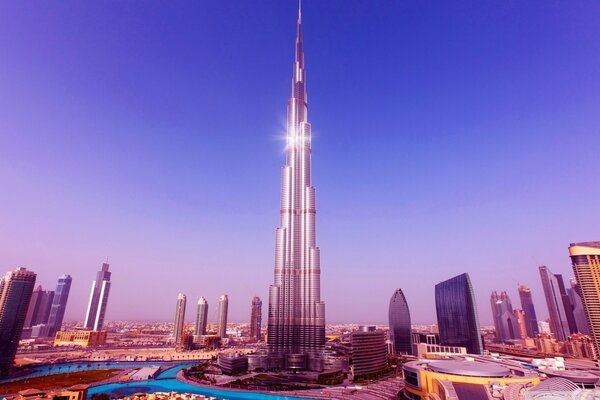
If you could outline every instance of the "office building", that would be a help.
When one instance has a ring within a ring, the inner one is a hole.
[[[515,309],[513,314],[514,314],[518,328],[519,336],[520,339],[524,339],[528,337],[526,319],[525,313],[523,310]]]
[[[30,328],[35,325],[46,324],[48,320],[54,295],[54,291],[47,291],[43,290],[41,284],[33,291],[24,324],[24,328]]]
[[[440,341],[441,345],[445,346],[466,347],[468,352],[472,354],[481,354],[483,351],[483,347],[478,316],[476,304],[472,285],[468,274],[465,273],[440,283],[435,286],[435,296],[437,317]]]
[[[316,243],[316,213],[315,190],[311,178],[311,153],[312,145],[311,126],[308,120],[307,109],[306,79],[301,24],[301,12],[299,8],[291,97],[288,101],[286,147],[285,151],[286,157],[285,164],[281,171],[280,224],[276,231],[275,262],[275,275],[274,282],[269,289],[268,332],[268,351],[278,368],[289,369],[305,368],[315,371],[323,370],[323,353],[325,341],[325,304],[321,301],[320,278],[320,250]]]
[[[185,318],[186,304],[186,295],[179,292],[176,304],[176,312],[173,337],[174,342],[176,346],[179,346],[182,342],[184,331]]]
[[[387,366],[387,350],[385,332],[378,330],[373,326],[361,326],[358,331],[354,331],[351,336],[352,350],[352,359],[351,372],[352,380],[356,381],[357,379],[369,377],[373,377],[382,372]]]
[[[576,281],[579,286],[581,300],[582,300],[588,327],[589,333],[593,340],[596,355],[600,355],[600,241],[594,242],[570,243],[569,252]]]
[[[227,329],[228,305],[228,296],[225,294],[220,297],[219,301],[218,314],[217,335],[222,338],[227,338],[226,328]]]
[[[539,333],[538,324],[535,308],[533,302],[531,289],[527,285],[522,285],[518,287],[519,296],[521,303],[521,307],[525,313],[526,324],[527,332],[528,337],[533,338]]]
[[[48,319],[49,331],[49,336],[54,336],[57,331],[61,330],[63,320],[70,291],[72,280],[71,275],[61,275],[58,279],[53,301],[50,311],[50,314]]]
[[[109,272],[109,264],[104,262],[101,269],[97,274],[96,280],[93,281],[85,319],[84,326],[86,329],[98,331],[102,330],[104,320],[105,316],[111,283],[111,272]]]
[[[261,341],[262,314],[262,301],[258,296],[254,296],[251,305],[250,331],[250,337],[257,341]]]
[[[205,298],[201,296],[198,302],[197,307],[196,323],[195,332],[196,335],[206,335],[207,322],[208,310],[208,304]]]
[[[394,354],[413,354],[412,333],[410,313],[406,299],[401,289],[397,289],[391,297],[389,305],[389,325],[390,339],[392,343]]]
[[[22,332],[25,319],[35,285],[36,277],[35,273],[24,268],[17,268],[16,270],[6,273],[0,282],[0,376],[4,376],[8,375],[12,367]]]
[[[539,270],[545,297],[550,317],[550,329],[555,338],[559,341],[564,341],[569,336],[570,332],[569,324],[561,291],[561,287],[564,292],[564,285],[562,282],[562,276],[553,274],[546,266],[540,266]]]
[[[590,335],[585,311],[580,293],[582,291],[574,278],[573,277],[570,281],[571,287],[567,289],[567,293],[573,310],[573,315],[577,329],[577,332],[586,335]]]
[[[500,342],[504,342],[520,338],[519,329],[510,298],[506,292],[502,291],[500,295],[495,291],[491,295],[490,302],[491,300],[492,313],[496,334],[496,341]]]

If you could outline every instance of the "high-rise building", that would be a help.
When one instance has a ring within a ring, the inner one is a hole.
[[[480,327],[473,288],[468,274],[464,273],[450,279],[437,284],[435,287],[435,293],[436,309],[440,340],[440,344],[446,346],[455,346],[467,348],[468,353],[475,354],[482,354],[483,348]]]
[[[54,336],[56,332],[61,330],[61,328],[71,287],[72,279],[70,275],[61,275],[58,279],[54,297],[48,320],[49,330],[49,335]]]
[[[53,291],[44,291],[41,285],[33,291],[24,323],[24,328],[29,328],[36,325],[42,324],[46,324],[50,313],[50,309],[54,295]]]
[[[196,322],[195,335],[206,335],[207,322],[208,310],[208,304],[205,298],[201,296],[198,302],[197,309]]]
[[[559,288],[560,294],[563,304],[565,311],[565,317],[566,317],[570,333],[573,334],[578,332],[573,312],[573,307],[565,285],[563,279],[562,274],[555,274]]]
[[[258,296],[254,296],[252,300],[251,307],[250,332],[250,337],[258,341],[262,340],[261,339],[262,313],[262,301]]]
[[[514,312],[514,316],[515,316],[518,328],[519,334],[520,339],[524,339],[528,337],[526,321],[525,313],[523,310],[515,309]]]
[[[316,243],[316,214],[315,189],[311,181],[311,148],[312,144],[311,129],[307,116],[306,78],[301,27],[301,11],[299,7],[295,55],[291,92],[291,97],[288,102],[286,146],[286,160],[281,172],[281,190],[280,225],[276,231],[275,262],[275,276],[274,283],[269,290],[268,331],[268,350],[271,357],[280,361],[280,368],[306,369],[318,371],[323,369],[323,353],[325,341],[325,305],[320,296],[320,250]]]
[[[579,286],[573,277],[570,281],[571,287],[567,289],[567,293],[569,297],[570,302],[573,309],[573,314],[578,333],[581,333],[585,335],[590,335],[584,307],[582,299],[580,295],[581,290]]]
[[[520,338],[520,334],[519,329],[510,298],[506,292],[502,291],[500,295],[495,291],[491,295],[491,300],[492,314],[496,332],[496,340],[499,342],[503,342]]]
[[[393,345],[394,354],[413,354],[411,321],[409,308],[405,297],[401,289],[398,288],[391,297],[389,305],[389,325],[390,339]]]
[[[177,346],[181,345],[184,332],[185,315],[186,307],[186,295],[179,292],[176,304],[176,309],[174,329],[173,337],[175,345]]]
[[[218,318],[217,335],[222,338],[227,338],[226,328],[227,329],[228,305],[228,297],[225,293],[224,295],[220,296],[219,303],[218,314]]]
[[[596,354],[600,355],[600,241],[594,242],[570,243],[569,252],[575,277],[578,284],[579,294],[583,303],[589,332],[593,340]]]
[[[569,336],[570,332],[569,324],[561,290],[561,286],[564,292],[564,284],[562,284],[562,276],[553,274],[546,266],[540,266],[539,270],[550,318],[550,329],[555,338],[559,341],[564,341]]]
[[[519,294],[522,308],[525,313],[525,320],[527,331],[527,336],[531,338],[536,337],[539,332],[537,318],[533,302],[531,290],[528,286],[522,285],[518,287]]]
[[[84,326],[87,329],[98,331],[102,330],[111,283],[111,272],[109,272],[109,264],[104,262],[101,269],[97,274],[96,280],[94,280],[92,285]]]
[[[35,273],[24,268],[17,268],[16,270],[6,273],[0,282],[0,376],[8,375],[14,361],[31,297],[34,289],[36,277]]]

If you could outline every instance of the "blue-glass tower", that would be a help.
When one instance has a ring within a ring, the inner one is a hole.
[[[483,350],[480,328],[476,304],[472,285],[468,274],[464,273],[450,279],[437,284],[435,287],[435,296],[437,316],[440,340],[440,345],[466,347],[468,353],[475,354],[481,354]]]
[[[60,330],[61,328],[66,308],[67,301],[69,296],[72,279],[70,275],[61,275],[58,279],[53,301],[50,311],[50,315],[48,319],[48,324],[50,327],[49,335],[54,336],[56,332]]]
[[[389,319],[390,339],[394,346],[394,350],[395,354],[412,354],[412,334],[410,313],[406,299],[401,289],[397,289],[394,293],[390,300],[389,309]]]

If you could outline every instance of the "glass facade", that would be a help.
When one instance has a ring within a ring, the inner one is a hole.
[[[519,294],[522,308],[525,313],[526,328],[528,337],[535,338],[539,332],[537,318],[532,298],[532,293],[530,288],[525,285],[521,285],[518,289]]]
[[[435,286],[435,292],[436,310],[439,330],[440,344],[448,346],[455,346],[466,347],[468,353],[475,354],[482,354],[483,348],[477,311],[472,285],[468,274],[465,273],[440,283]]]
[[[61,329],[71,285],[72,279],[70,275],[63,275],[59,277],[48,321],[48,325],[50,326],[50,336],[54,336],[55,333]]]
[[[6,376],[10,372],[17,350],[27,311],[34,288],[36,278],[36,274],[23,268],[19,268],[12,272],[8,272],[0,282],[0,376]]]
[[[394,346],[394,350],[395,354],[413,354],[412,343],[412,338],[410,314],[407,302],[401,289],[397,289],[394,293],[390,301],[389,308],[389,320],[390,338]]]

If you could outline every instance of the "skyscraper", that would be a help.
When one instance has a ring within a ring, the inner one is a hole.
[[[392,341],[395,354],[413,354],[412,343],[412,333],[410,313],[406,299],[401,289],[397,289],[391,297],[389,305],[389,324],[390,340]]]
[[[207,322],[208,310],[208,304],[205,298],[201,296],[198,302],[197,309],[195,335],[205,335],[206,333]]]
[[[323,370],[323,352],[325,340],[325,306],[320,297],[320,251],[316,244],[316,221],[315,189],[311,181],[311,126],[307,121],[307,105],[306,82],[301,24],[301,10],[299,6],[295,55],[291,92],[291,97],[288,102],[286,146],[286,160],[281,172],[281,190],[280,225],[276,232],[274,283],[269,290],[268,333],[268,348],[271,358],[283,368]]]
[[[589,329],[587,321],[586,314],[582,299],[580,294],[581,290],[578,284],[573,277],[570,281],[571,287],[567,289],[567,293],[569,297],[570,302],[573,309],[573,314],[577,328],[577,332],[581,333],[585,335],[589,335]]]
[[[479,321],[472,285],[468,274],[464,273],[450,279],[437,284],[435,287],[435,293],[436,309],[440,340],[440,345],[466,347],[468,353],[475,354],[481,354],[483,350]]]
[[[492,314],[496,332],[496,340],[499,342],[503,342],[520,338],[520,334],[517,319],[516,319],[510,298],[506,292],[502,291],[500,295],[495,291],[491,295],[491,300]]]
[[[521,306],[525,314],[525,321],[527,332],[528,337],[533,338],[539,333],[538,324],[535,308],[533,303],[531,290],[527,285],[522,285],[518,287],[519,297],[520,295]]]
[[[570,332],[569,324],[561,291],[561,286],[564,292],[564,284],[562,284],[562,276],[553,274],[546,266],[540,266],[539,270],[550,318],[550,329],[556,340],[563,341],[569,336]]]
[[[48,320],[49,330],[49,335],[54,336],[56,332],[60,330],[61,328],[71,287],[72,279],[70,275],[61,275],[58,279],[53,302]]]
[[[225,294],[220,297],[219,301],[218,318],[217,335],[222,338],[226,338],[227,336],[226,330],[227,328],[228,304],[228,296]]]
[[[184,331],[185,316],[186,306],[186,295],[179,292],[176,304],[176,313],[175,318],[174,331],[173,336],[175,345],[177,346],[182,344],[182,339]]]
[[[575,277],[578,284],[579,294],[583,303],[589,332],[593,340],[596,354],[600,354],[600,241],[592,242],[570,243],[569,252]]]
[[[250,337],[258,341],[262,340],[261,339],[262,313],[262,301],[258,296],[254,296],[252,300],[251,307],[250,332]]]
[[[515,316],[519,332],[520,339],[524,339],[528,337],[526,321],[525,313],[523,310],[515,309],[514,312],[514,316]]]
[[[101,269],[97,274],[96,280],[94,280],[92,285],[84,326],[87,329],[98,331],[102,330],[111,283],[111,272],[109,272],[109,264],[104,262]]]
[[[14,271],[6,273],[0,283],[0,376],[8,375],[14,361],[28,308],[35,284],[36,274],[23,268],[18,268]]]
[[[40,324],[46,324],[48,319],[54,295],[53,291],[44,291],[41,285],[33,291],[25,319],[24,328],[28,328]]]

